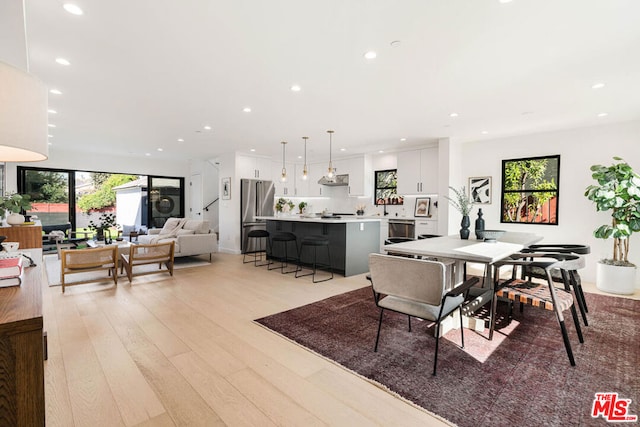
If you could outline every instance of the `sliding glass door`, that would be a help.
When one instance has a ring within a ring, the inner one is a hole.
[[[59,170],[26,169],[18,172],[23,172],[18,182],[24,184],[19,187],[19,193],[30,195],[32,202],[32,210],[28,211],[27,215],[37,216],[43,225],[63,225],[69,222],[73,223],[73,215],[70,214],[74,209],[75,199],[69,198],[70,190],[74,184],[74,177],[69,171]]]

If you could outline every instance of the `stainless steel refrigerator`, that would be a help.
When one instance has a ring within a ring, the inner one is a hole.
[[[273,216],[274,212],[274,200],[275,188],[273,182],[269,181],[246,179],[241,179],[241,249],[242,253],[256,249],[249,246],[248,237],[248,233],[253,230],[266,230],[266,221],[256,219],[257,216]]]

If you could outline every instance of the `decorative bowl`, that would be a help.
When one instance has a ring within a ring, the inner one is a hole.
[[[476,231],[478,238],[482,239],[486,242],[496,242],[500,237],[506,233],[506,231],[504,230],[485,230],[481,231]]]

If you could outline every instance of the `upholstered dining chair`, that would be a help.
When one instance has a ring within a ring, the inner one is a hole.
[[[409,331],[411,331],[410,317],[412,316],[429,321],[435,322],[436,328],[435,334],[436,340],[433,370],[433,375],[436,375],[441,321],[463,304],[467,290],[480,281],[477,277],[471,279],[458,286],[454,286],[453,271],[451,267],[452,261],[447,263],[435,261],[406,258],[372,253],[369,257],[369,263],[370,273],[367,277],[371,282],[376,305],[380,308],[380,315],[374,351],[377,351],[384,312],[388,310],[409,315]],[[461,348],[464,348],[464,334],[462,324],[462,310],[460,316]]]
[[[584,260],[576,254],[544,253],[515,253],[511,257],[493,264],[496,270],[495,295],[492,302],[494,314],[498,297],[506,298],[510,303],[515,302],[542,308],[554,312],[559,324],[564,344],[571,366],[576,366],[569,338],[565,324],[563,312],[570,309],[580,344],[584,342],[579,320],[575,307],[573,294],[567,289],[568,271],[576,270],[584,266]],[[529,278],[522,279],[522,269],[539,268],[545,272],[545,280],[535,282]],[[552,274],[553,270],[559,270],[565,282],[565,289],[555,287]],[[512,267],[512,277],[502,282],[499,281],[501,267]],[[495,316],[491,316],[491,331],[495,326]],[[512,312],[512,304],[510,304],[510,316]]]
[[[582,317],[584,325],[588,327],[588,322],[587,318],[588,308],[582,288],[580,276],[577,269],[568,271],[568,281],[565,281],[559,269],[552,272],[552,277],[555,282],[560,282],[573,289],[576,301]],[[523,253],[566,253],[580,255],[585,255],[590,253],[590,248],[588,245],[576,244],[534,244],[522,250]],[[525,277],[534,277],[546,279],[546,273],[543,269],[535,267],[523,268],[523,273]]]

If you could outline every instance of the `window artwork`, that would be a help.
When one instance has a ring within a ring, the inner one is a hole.
[[[403,197],[397,194],[397,169],[393,169],[391,170],[383,170],[375,172],[375,205],[403,205]]]
[[[506,160],[502,160],[502,178],[501,223],[520,223],[558,225],[558,219],[560,155],[536,157]]]

